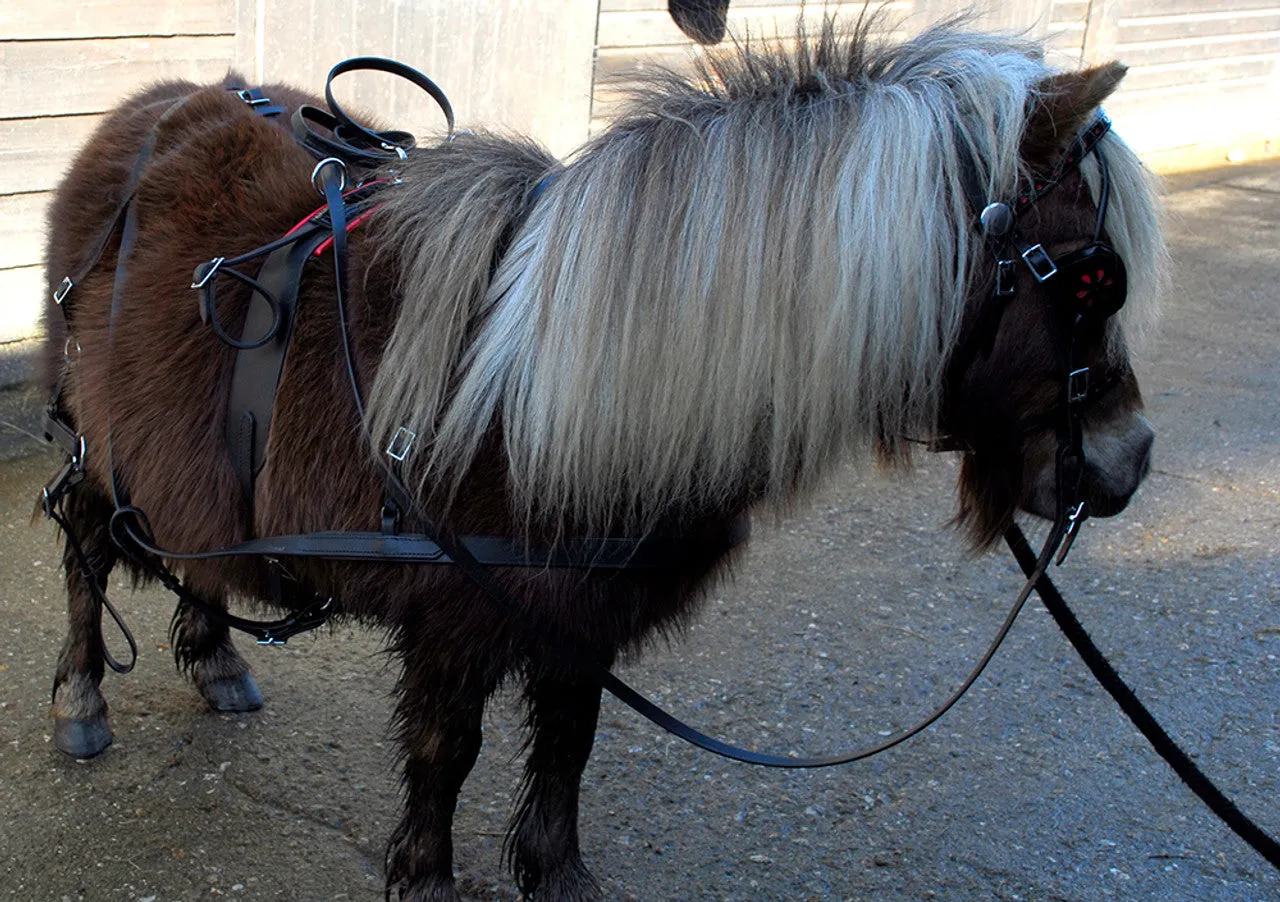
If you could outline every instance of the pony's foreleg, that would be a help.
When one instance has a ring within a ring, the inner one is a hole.
[[[522,893],[540,899],[582,902],[601,899],[601,890],[581,860],[578,832],[578,811],[580,780],[591,751],[600,707],[601,689],[596,682],[571,672],[543,670],[533,664],[526,684],[530,752],[526,763],[522,799],[514,819],[507,846],[512,869]]]
[[[178,667],[189,675],[202,696],[214,710],[225,712],[246,712],[262,708],[263,698],[246,662],[232,643],[228,627],[189,604],[180,603],[174,613],[170,628],[171,642]],[[217,609],[226,610],[225,597],[202,594],[201,599]]]
[[[113,507],[91,484],[85,483],[67,497],[64,513],[69,532],[64,538],[63,564],[68,594],[68,632],[57,663],[53,691],[54,743],[59,750],[76,758],[90,758],[102,752],[113,740],[107,717],[107,705],[100,689],[105,664],[99,603],[93,585],[101,592],[106,589],[109,574],[119,558],[107,530]],[[74,550],[78,541],[80,554]]]
[[[481,725],[485,701],[501,677],[501,661],[486,656],[483,648],[471,654],[462,644],[451,644],[451,636],[420,636],[417,641],[401,640],[399,648],[405,662],[396,714],[404,759],[403,772],[404,810],[388,846],[386,865],[387,891],[398,888],[400,902],[459,902],[453,875],[452,821],[460,789],[478,757],[482,739]]]

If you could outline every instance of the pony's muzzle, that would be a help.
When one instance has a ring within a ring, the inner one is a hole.
[[[1086,462],[1083,490],[1091,515],[1101,517],[1114,516],[1123,510],[1151,469],[1151,456],[1155,433],[1149,422],[1140,413],[1130,413],[1119,430],[1095,430],[1086,425],[1084,432],[1084,446]]]
[[[1128,411],[1097,421],[1086,422],[1083,431],[1083,445],[1085,460],[1080,497],[1086,501],[1089,516],[1110,517],[1123,511],[1151,469],[1151,456],[1155,433],[1147,419],[1136,411]],[[1057,443],[1052,431],[1046,430],[1027,449],[1027,469],[1031,476],[1026,485],[1021,505],[1025,511],[1053,520],[1057,509],[1055,455]]]

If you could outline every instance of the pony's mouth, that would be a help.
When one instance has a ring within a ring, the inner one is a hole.
[[[1144,416],[1133,412],[1101,423],[1084,425],[1085,464],[1080,495],[1091,517],[1114,517],[1125,509],[1150,470],[1154,431]],[[1053,520],[1057,513],[1056,440],[1047,434],[1035,442],[1028,460],[1035,475],[1029,480],[1020,505],[1025,511]]]

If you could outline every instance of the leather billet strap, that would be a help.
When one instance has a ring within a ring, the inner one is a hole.
[[[396,130],[375,131],[362,125],[346,113],[333,96],[332,83],[339,76],[352,71],[376,71],[391,74],[407,80],[428,94],[435,102],[445,117],[449,133],[453,132],[455,123],[452,107],[443,91],[426,75],[402,63],[378,57],[359,57],[343,61],[332,68],[326,80],[325,97],[329,111],[308,104],[301,107],[292,116],[292,127],[295,137],[301,145],[319,159],[335,157],[351,165],[373,167],[402,158],[416,146],[415,138],[408,132]]]

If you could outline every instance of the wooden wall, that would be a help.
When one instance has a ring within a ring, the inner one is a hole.
[[[1264,142],[1280,136],[1280,0],[1069,0],[1054,0],[1053,22],[1078,37],[1079,60],[1087,65],[1119,58],[1131,68],[1119,92],[1106,106],[1124,136],[1155,165],[1175,154],[1190,162],[1187,152],[1198,146],[1212,152],[1204,160],[1221,162],[1236,143]]]
[[[0,0],[0,343],[32,334],[44,288],[40,268],[45,213],[51,190],[80,145],[108,108],[144,83],[163,78],[218,79],[232,66],[252,57],[252,44],[241,40],[239,0]]]
[[[403,60],[434,77],[452,98],[462,127],[499,127],[533,135],[563,155],[608,121],[635,75],[651,65],[687,66],[699,50],[671,23],[663,0],[254,0],[0,0],[0,344],[33,334],[44,289],[39,266],[45,212],[51,189],[86,135],[115,100],[146,82],[168,77],[215,81],[230,67],[255,80],[287,80],[320,92],[328,67],[349,55],[383,55]],[[1055,62],[1066,67],[1120,58],[1132,68],[1119,94],[1107,105],[1122,134],[1156,165],[1221,162],[1230,148],[1276,153],[1266,142],[1280,135],[1280,0],[985,0],[984,24],[1047,38]],[[350,75],[338,83],[337,96],[422,135],[438,131],[442,123],[430,102],[388,76]],[[761,0],[733,0],[730,25],[734,33],[784,38],[793,31],[803,4]],[[891,0],[885,6],[887,28],[904,35],[961,8],[963,0]],[[832,7],[854,17],[862,4],[817,2],[803,7],[810,21]]]

